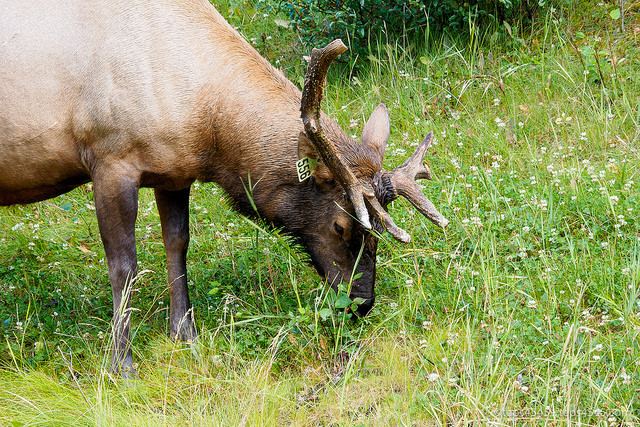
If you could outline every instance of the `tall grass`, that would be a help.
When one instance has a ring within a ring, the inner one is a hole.
[[[435,176],[423,189],[452,222],[445,231],[437,229],[401,199],[391,207],[392,217],[413,236],[412,244],[402,246],[385,234],[379,243],[377,303],[370,317],[354,322],[335,308],[335,299],[283,236],[242,218],[225,207],[224,196],[214,185],[197,184],[193,190],[189,266],[191,290],[201,339],[189,347],[168,341],[167,285],[158,214],[150,191],[142,190],[137,231],[141,275],[134,288],[134,349],[141,381],[126,383],[108,373],[111,306],[109,285],[89,185],[45,203],[0,210],[0,327],[2,331],[0,383],[0,421],[10,425],[168,425],[462,425],[467,422],[519,425],[634,425],[640,420],[638,405],[640,306],[640,222],[638,192],[638,54],[632,29],[620,34],[605,5],[591,4],[590,14],[601,24],[593,28],[575,21],[569,35],[565,24],[551,20],[524,40],[503,33],[508,42],[498,45],[432,39],[428,46],[381,43],[364,70],[334,69],[323,108],[356,136],[379,101],[388,104],[393,128],[384,164],[388,169],[401,163],[430,129],[437,135],[427,160]],[[259,35],[269,24],[260,12],[240,15],[232,7],[230,19],[263,50],[280,53],[282,45],[265,46]],[[302,67],[288,58],[276,56],[294,80]]]

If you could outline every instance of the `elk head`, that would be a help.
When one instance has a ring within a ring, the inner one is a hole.
[[[421,163],[434,134],[430,132],[411,158],[402,165],[390,172],[382,169],[383,158],[390,132],[390,123],[385,105],[380,104],[371,115],[364,128],[361,143],[354,141],[333,121],[320,112],[320,107],[327,70],[334,59],[347,49],[341,40],[336,40],[322,49],[313,49],[307,71],[301,102],[301,114],[305,131],[299,135],[299,156],[318,160],[318,164],[306,183],[317,195],[313,202],[314,208],[323,217],[319,222],[323,230],[309,230],[309,235],[301,231],[301,240],[319,274],[335,288],[340,281],[351,283],[350,296],[364,298],[356,313],[361,316],[366,315],[371,309],[375,300],[374,286],[377,242],[380,235],[385,229],[396,239],[404,243],[410,242],[410,234],[396,226],[385,207],[399,196],[403,196],[424,215],[438,226],[445,227],[448,222],[416,185],[415,179],[431,179],[430,170]]]

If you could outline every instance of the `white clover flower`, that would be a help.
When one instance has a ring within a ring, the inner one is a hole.
[[[625,368],[624,370],[624,366],[621,371],[620,377],[621,377],[623,381],[621,382],[625,385],[627,385],[631,384],[631,380],[630,382],[631,376],[627,374]]]
[[[448,345],[453,345],[457,339],[458,339],[459,335],[458,333],[450,333],[449,332],[447,341],[446,341]]]

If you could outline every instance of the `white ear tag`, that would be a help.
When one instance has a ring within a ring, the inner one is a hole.
[[[306,157],[303,157],[296,162],[297,171],[299,180],[301,182],[309,178],[311,175],[319,160]]]

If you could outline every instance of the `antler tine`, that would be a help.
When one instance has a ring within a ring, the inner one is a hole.
[[[307,135],[326,165],[333,174],[335,179],[342,185],[355,209],[356,216],[365,228],[371,228],[368,212],[364,202],[363,195],[367,195],[359,180],[345,164],[333,143],[323,135],[320,118],[320,108],[327,71],[333,60],[348,48],[338,39],[321,49],[313,49],[305,78],[301,104],[301,115]]]
[[[404,197],[420,212],[427,218],[437,225],[444,228],[449,224],[449,221],[439,212],[435,206],[422,192],[415,181],[417,179],[431,179],[431,171],[421,163],[433,138],[433,132],[429,132],[412,157],[388,174],[392,184],[398,195]]]
[[[411,239],[409,234],[404,230],[396,225],[389,214],[381,205],[375,195],[366,195],[365,200],[369,208],[380,221],[385,229],[397,240],[403,243],[408,243]]]

